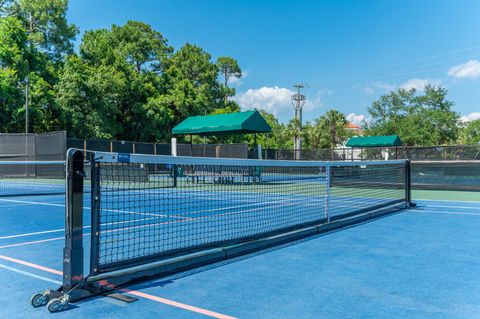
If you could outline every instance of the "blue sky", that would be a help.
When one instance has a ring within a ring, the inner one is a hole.
[[[170,44],[177,49],[187,42],[199,45],[211,54],[214,60],[220,56],[231,56],[237,59],[246,77],[233,84],[237,91],[236,99],[244,109],[255,107],[263,108],[277,115],[284,123],[294,115],[289,98],[295,83],[308,83],[305,93],[308,99],[304,109],[304,120],[312,120],[330,109],[335,108],[348,115],[351,121],[357,122],[368,116],[367,107],[382,94],[400,87],[422,89],[426,83],[445,86],[449,91],[449,99],[455,102],[455,110],[468,119],[480,118],[480,0],[436,0],[316,1],[184,0],[180,1],[130,0],[70,0],[68,19],[83,31],[100,28],[110,28],[112,24],[122,25],[129,20],[139,20],[150,24],[167,38]]]

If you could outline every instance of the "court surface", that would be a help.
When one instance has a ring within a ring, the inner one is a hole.
[[[140,299],[128,304],[109,298],[100,297],[76,304],[68,311],[50,315],[45,308],[33,309],[28,302],[30,295],[46,288],[57,288],[61,283],[65,200],[63,195],[46,196],[0,197],[0,292],[3,302],[0,318],[255,318],[480,318],[480,193],[413,191],[417,207],[355,226],[176,275],[128,287],[122,292]],[[84,206],[90,206],[88,196]],[[83,218],[88,223],[89,215]],[[84,233],[89,232],[88,224]],[[85,236],[85,244],[90,239]]]

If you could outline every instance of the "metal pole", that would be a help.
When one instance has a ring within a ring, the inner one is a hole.
[[[405,170],[406,168],[406,172],[405,177],[406,175],[405,182],[405,190],[406,204],[407,208],[411,207],[412,206],[411,199],[411,161],[409,160],[407,160]]]
[[[28,121],[29,123],[28,116],[28,110],[29,98],[28,100],[29,92],[29,77],[28,74],[26,78],[25,95],[25,132],[27,135],[29,131],[28,126]]]
[[[84,154],[80,151],[76,151],[72,154],[68,154],[67,162],[67,185],[66,208],[66,219],[65,242],[63,264],[63,290],[67,291],[83,281],[84,277],[83,269],[84,265],[83,246],[83,207],[84,169]]]
[[[298,122],[299,127],[298,128],[300,132],[295,132],[293,149],[294,147],[294,159],[301,160],[301,153],[302,143],[300,135],[301,130],[302,126],[302,108],[306,99],[305,95],[301,94],[301,89],[305,87],[305,84],[297,84],[294,86],[297,90],[297,93],[293,94],[291,97],[295,112],[295,118]]]
[[[194,135],[190,134],[190,145],[191,155],[193,158],[193,136]]]
[[[328,162],[325,167],[326,173],[326,181],[325,179],[326,185],[326,190],[325,209],[325,217],[327,221],[328,224],[330,221],[330,196],[331,172],[330,164]]]
[[[27,74],[26,78],[25,91],[25,154],[26,158],[24,159],[28,160],[28,131],[29,133],[28,124],[29,121],[28,116],[28,108],[29,98],[28,100],[29,92],[29,77]]]

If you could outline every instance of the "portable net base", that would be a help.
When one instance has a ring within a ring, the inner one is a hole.
[[[48,305],[48,309],[53,312],[67,308],[68,303],[97,294],[108,293],[125,284],[150,278],[164,276],[257,251],[262,249],[351,225],[407,208],[411,205],[410,186],[410,162],[405,160],[370,162],[317,162],[228,159],[159,156],[96,152],[85,153],[71,149],[68,153],[67,173],[66,238],[63,259],[63,286],[55,291],[48,290],[32,296],[31,303],[35,306]],[[88,175],[91,179],[91,219],[89,273],[84,275],[83,220],[84,181]],[[85,172],[84,159],[88,158],[90,172]]]

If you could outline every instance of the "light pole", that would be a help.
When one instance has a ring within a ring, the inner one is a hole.
[[[292,101],[295,111],[295,118],[299,124],[298,130],[299,131],[295,130],[294,139],[294,157],[297,161],[301,159],[301,153],[302,143],[300,133],[302,126],[302,108],[304,104],[306,99],[305,95],[301,94],[301,89],[305,87],[305,84],[297,84],[293,86],[297,89],[297,92],[291,96]]]

